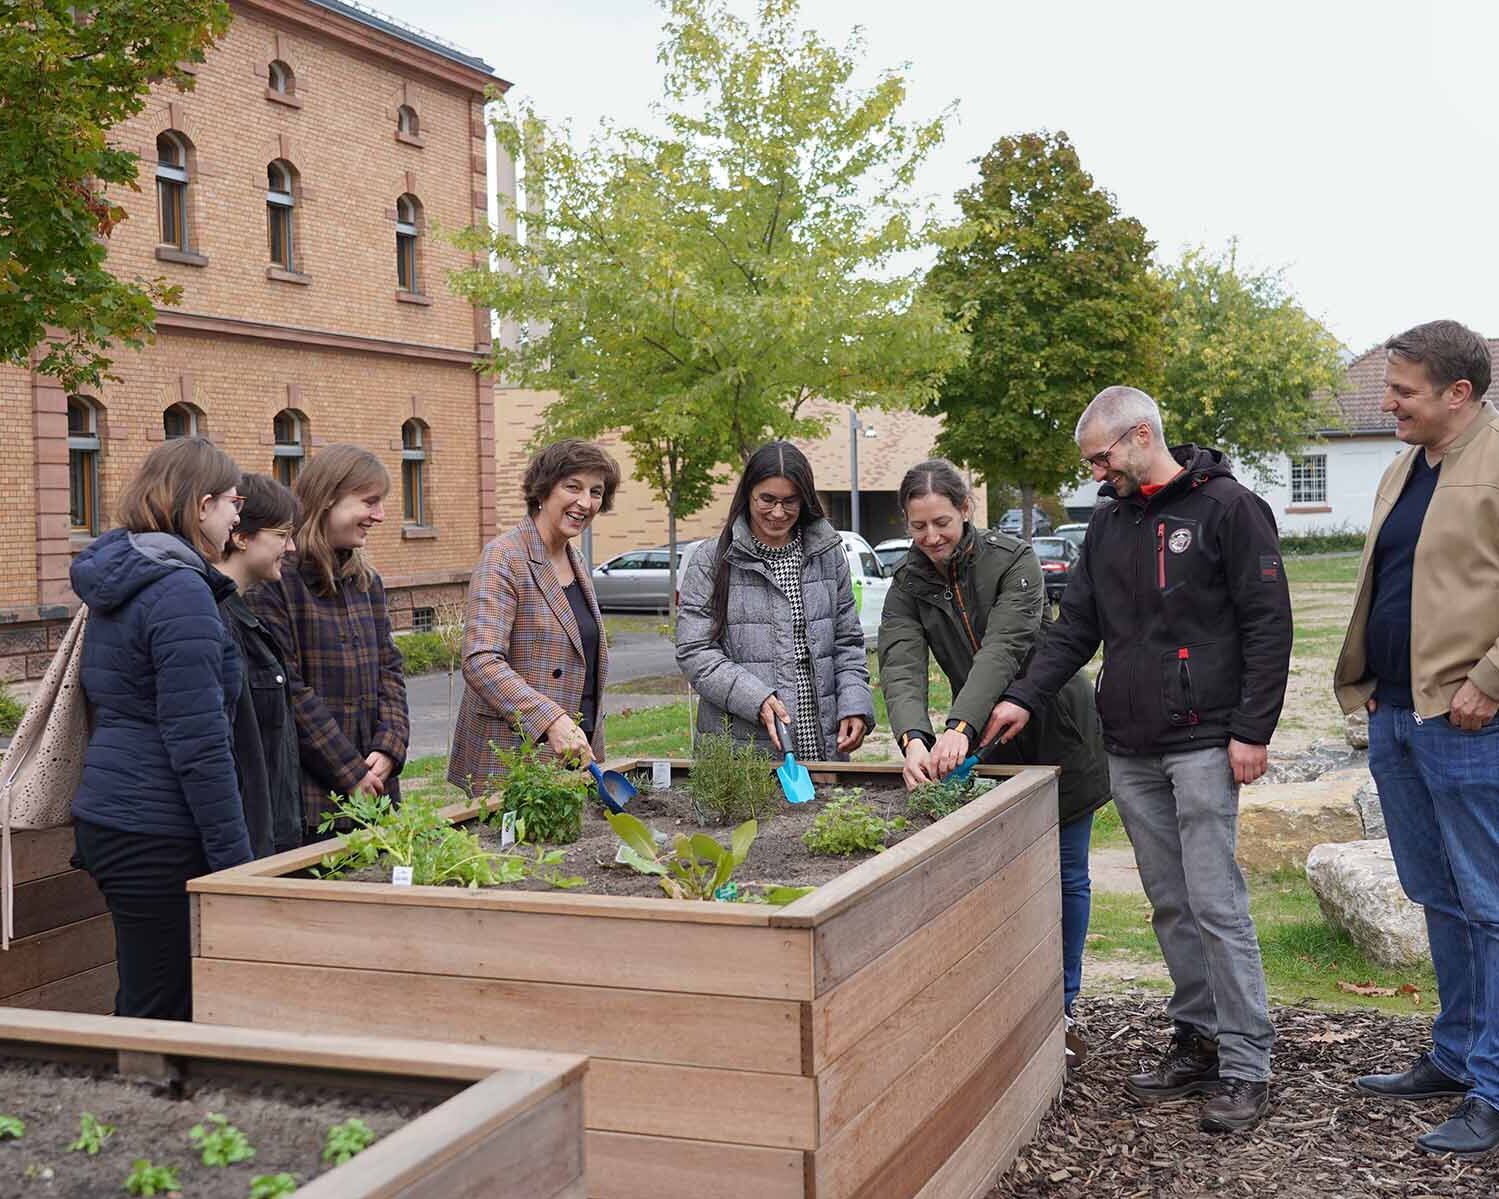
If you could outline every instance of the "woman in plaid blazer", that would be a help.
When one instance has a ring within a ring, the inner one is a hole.
[[[449,781],[470,792],[479,791],[500,768],[490,746],[516,746],[523,734],[558,755],[586,763],[603,756],[604,697],[609,653],[587,566],[571,543],[599,512],[609,512],[619,480],[618,465],[606,452],[589,443],[569,438],[542,449],[530,462],[522,483],[528,514],[517,526],[488,544],[470,582],[462,653],[465,690],[458,717],[448,775]]]

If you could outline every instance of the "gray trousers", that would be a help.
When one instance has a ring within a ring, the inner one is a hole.
[[[1266,988],[1255,927],[1249,914],[1247,888],[1235,858],[1239,791],[1224,747],[1140,757],[1109,755],[1113,797],[1134,850],[1144,889],[1153,910],[1152,923],[1175,988],[1167,1010],[1172,1020],[1219,1042],[1220,1076],[1259,1081],[1268,1080],[1274,1032],[1268,1016]]]

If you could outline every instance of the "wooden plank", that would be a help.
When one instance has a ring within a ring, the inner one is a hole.
[[[54,1011],[103,1014],[113,1010],[118,981],[115,964],[111,962],[76,974],[51,981],[39,987],[0,999],[0,1008],[36,1008]],[[0,1026],[10,1017],[8,1011],[0,1020]]]
[[[971,1131],[1045,1039],[1061,1011],[1059,928],[1014,972],[1014,980],[990,993],[978,1007],[815,1153],[813,1165],[816,1199],[912,1195]]]
[[[477,908],[459,909],[399,904],[377,907],[331,899],[234,896],[204,893],[199,896],[198,947],[202,957],[354,968],[393,963],[412,973],[781,999],[811,999],[811,935],[810,931],[681,923],[665,928],[661,923]],[[385,887],[386,895],[406,889]]]
[[[12,834],[12,864],[16,885],[72,870],[70,860],[75,850],[74,829],[70,825],[44,830],[14,830]]]
[[[0,1000],[8,995],[38,987],[48,982],[113,962],[115,953],[113,922],[107,913],[13,941],[8,950],[0,953]]]
[[[1063,1026],[1059,1023],[1046,1043],[1031,1060],[955,1153],[942,1164],[917,1194],[915,1199],[982,1199],[1013,1163],[1021,1147],[1030,1141],[1046,1112],[1059,1097],[1063,1086]]]
[[[14,891],[14,906],[15,920],[13,938],[19,939],[95,916],[107,910],[104,899],[90,875],[80,870],[69,870],[64,873],[51,875],[18,885]]]
[[[930,854],[902,874],[820,924],[816,929],[813,960],[815,994],[820,996],[880,956],[912,932],[924,926],[1016,858],[1025,849],[1055,827],[1057,815],[1054,783],[1048,778],[1048,785],[1030,792],[971,829],[965,836]],[[910,842],[905,842],[888,852],[897,852]]]
[[[696,1199],[702,1195],[718,1199],[804,1199],[804,1152],[589,1130],[585,1138],[589,1199]]]
[[[794,1075],[665,1065],[592,1057],[585,1086],[589,1126],[604,1130],[786,1148],[811,1149],[818,1145],[817,1084],[813,1078]]]
[[[467,977],[197,958],[194,962],[195,1019],[201,1023],[258,1026],[356,1026],[369,1032],[402,1036],[440,1035],[445,1039],[663,1063],[800,1074],[802,1059],[800,1005],[786,1002],[517,982]],[[386,960],[401,961],[401,953],[390,943],[383,948]]]
[[[931,979],[938,978],[1012,916],[1042,886],[1057,887],[1058,861],[1056,834],[1053,830],[1021,852],[1016,858],[933,919],[914,931],[878,958],[818,998],[810,1005],[813,1069],[816,1074],[866,1036],[869,1031],[921,991]]]
[[[917,996],[901,1006],[853,1048],[818,1074],[818,1106],[821,1142],[826,1143],[971,1014],[990,995],[1018,996],[1036,990],[1033,981],[1021,975],[1027,970],[1042,981],[1061,970],[1059,894],[1044,886],[1008,921],[946,973],[935,978]],[[1049,955],[1034,956],[1042,944],[1050,944]]]

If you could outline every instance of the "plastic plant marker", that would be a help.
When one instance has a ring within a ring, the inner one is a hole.
[[[622,773],[615,771],[601,771],[595,763],[590,763],[588,769],[593,776],[597,785],[600,799],[610,811],[617,814],[623,812],[628,803],[638,794],[637,790]]]
[[[792,742],[785,724],[777,718],[776,726],[785,754],[783,763],[775,772],[784,795],[789,803],[796,804],[808,802],[814,798],[814,787],[809,774],[805,767],[798,764],[791,749]]]

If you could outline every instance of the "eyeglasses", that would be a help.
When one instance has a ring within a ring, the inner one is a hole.
[[[225,500],[231,504],[237,513],[242,511],[246,497],[236,494],[221,493],[217,498]]]
[[[1110,467],[1112,450],[1123,440],[1139,428],[1140,424],[1135,424],[1125,430],[1102,452],[1083,459],[1084,464],[1090,467],[1106,470]]]
[[[779,508],[787,515],[798,515],[801,505],[801,498],[796,496],[778,497],[766,494],[759,494],[754,497],[755,506],[760,513],[768,514]]]

